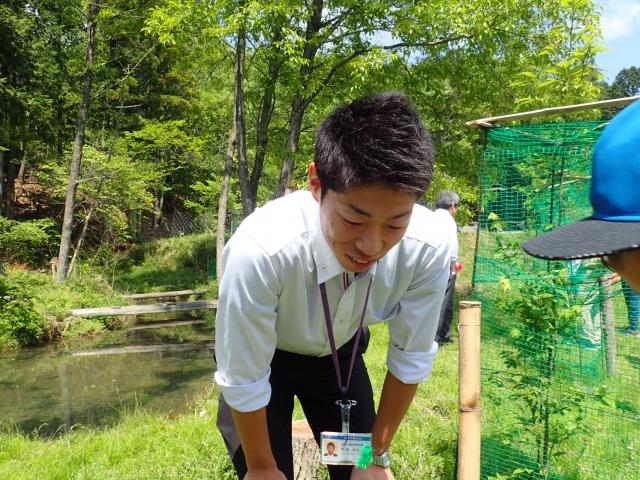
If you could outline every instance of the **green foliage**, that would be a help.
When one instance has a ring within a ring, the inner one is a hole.
[[[520,443],[526,435],[537,445],[537,474],[544,479],[550,478],[551,461],[566,453],[561,448],[569,439],[588,430],[584,421],[586,412],[585,394],[575,388],[567,387],[565,377],[562,389],[557,386],[559,372],[557,362],[558,349],[568,339],[575,338],[581,318],[581,307],[572,304],[568,289],[567,270],[556,269],[548,271],[544,277],[511,280],[504,276],[500,282],[502,290],[495,300],[495,307],[505,315],[509,347],[504,349],[500,353],[506,369],[493,371],[489,381],[509,393],[508,397],[521,412],[517,419],[522,431],[521,437],[517,439],[504,437],[503,443]],[[495,257],[509,264],[517,264],[522,258],[519,252],[517,242],[499,242]],[[519,469],[506,478],[516,478],[529,472]]]
[[[58,333],[54,324],[63,320],[68,316],[68,311],[75,308],[117,305],[125,305],[125,301],[121,296],[114,292],[104,278],[92,271],[88,271],[72,278],[64,284],[57,284],[49,274],[19,270],[9,270],[4,278],[14,286],[15,301],[19,303],[26,302],[37,314],[42,321],[43,332],[36,338],[41,341],[45,333],[51,333],[52,337]],[[101,319],[102,326],[97,326],[93,320],[81,327],[70,324],[71,330],[66,332],[67,336],[85,329],[102,330],[109,326],[109,319]],[[18,320],[21,324],[26,320]]]
[[[445,173],[443,165],[436,164],[434,171],[434,176],[431,185],[425,195],[425,199],[427,203],[431,208],[435,208],[435,204],[438,193],[443,190],[450,190],[456,192],[460,197],[460,203],[456,217],[456,222],[460,225],[465,225],[469,224],[475,214],[476,206],[478,203],[478,189],[467,178],[451,176]]]
[[[187,200],[184,205],[201,214],[204,214],[218,211],[218,206],[222,185],[222,179],[217,176],[212,179],[208,179],[204,182],[200,181],[196,181],[192,186],[193,194],[192,200]],[[227,218],[242,218],[242,207],[239,196],[239,181],[235,178],[231,180],[230,191],[227,207]]]
[[[93,97],[89,114],[75,229],[91,214],[87,242],[94,245],[106,237],[119,245],[137,233],[130,217],[185,208],[203,211],[218,204],[211,186],[220,182],[233,114],[233,46],[228,44],[242,24],[247,26],[248,45],[244,91],[248,158],[258,183],[258,204],[272,198],[286,151],[294,103],[300,101],[304,109],[295,161],[294,182],[303,183],[307,164],[313,157],[314,130],[321,118],[338,104],[366,94],[387,90],[407,91],[429,127],[437,147],[438,183],[462,190],[465,206],[474,203],[476,162],[481,146],[476,132],[464,126],[464,121],[487,114],[511,112],[520,108],[591,100],[599,88],[592,58],[600,47],[599,17],[593,0],[422,2],[392,0],[324,2],[319,30],[306,36],[311,2],[250,0],[240,4],[227,0],[199,2],[193,0],[125,1],[103,5],[98,21]],[[32,173],[43,183],[38,215],[59,215],[60,198],[66,190],[66,174],[75,128],[84,59],[83,4],[74,0],[28,5],[24,2],[9,2],[0,13],[0,57],[5,59],[0,87],[1,114],[0,145],[7,150],[5,159],[18,164],[24,153],[28,162],[27,177]],[[266,119],[261,116],[270,91],[275,99]],[[237,184],[232,184],[232,207],[241,200]],[[258,168],[259,153],[264,151],[264,165]],[[460,214],[462,221],[471,214],[463,208]]]
[[[606,90],[607,98],[617,98],[633,96],[640,94],[640,68],[633,66],[621,70],[616,76],[612,84]]]
[[[106,277],[112,275],[115,287],[122,291],[139,293],[143,292],[177,290],[206,287],[214,298],[218,289],[215,280],[215,238],[210,234],[199,234],[153,241],[138,245],[127,251],[114,255],[105,249],[101,267]]]
[[[84,160],[82,172],[84,180],[79,186],[79,205],[77,217],[81,222],[88,214],[93,214],[97,223],[103,225],[102,235],[108,232],[116,244],[130,238],[130,227],[127,214],[132,211],[149,213],[153,211],[155,197],[154,192],[162,188],[162,167],[157,163],[138,158],[135,154],[126,150],[107,151],[86,145],[83,150]]]
[[[9,263],[20,263],[37,268],[46,266],[55,254],[59,237],[56,224],[50,219],[43,219],[23,221],[12,221],[0,217],[0,260]]]
[[[543,106],[556,105],[575,100],[587,101],[598,95],[597,76],[592,60],[601,43],[595,2],[562,0],[495,2],[476,0],[466,2],[420,3],[390,0],[368,1],[354,9],[351,0],[324,4],[322,27],[310,39],[305,38],[306,22],[310,15],[308,3],[295,0],[280,2],[248,1],[244,9],[238,9],[235,2],[221,1],[212,4],[185,0],[168,0],[154,6],[147,18],[146,31],[171,44],[189,43],[198,29],[217,48],[221,39],[232,37],[246,19],[253,63],[246,65],[245,85],[248,143],[251,147],[253,127],[266,89],[270,87],[269,60],[276,57],[278,99],[274,109],[267,162],[275,162],[277,176],[282,158],[283,133],[289,129],[290,106],[296,98],[303,98],[306,108],[299,148],[294,156],[298,169],[294,174],[295,181],[302,179],[313,151],[313,132],[320,118],[337,104],[367,94],[384,90],[407,91],[432,131],[437,148],[437,159],[446,174],[475,185],[475,166],[480,150],[476,132],[464,126],[464,121],[487,114],[513,112],[521,106],[535,103]],[[310,61],[304,54],[319,47],[315,57]]]
[[[10,278],[0,275],[0,350],[13,347],[17,347],[37,344],[43,340],[46,330],[46,319],[35,307],[32,292],[26,287],[18,282],[14,282]]]
[[[531,58],[527,69],[521,72],[511,83],[518,93],[517,104],[529,109],[572,104],[597,100],[601,92],[596,80],[603,79],[595,64],[595,55],[603,50],[600,26],[600,15],[597,5],[593,2],[582,0],[554,0],[547,3],[552,8],[531,12],[534,18],[549,14],[550,26],[533,37],[536,56]],[[583,111],[580,118],[586,119]],[[593,117],[598,114],[594,110]]]

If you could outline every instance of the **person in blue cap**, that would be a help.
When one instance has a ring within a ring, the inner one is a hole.
[[[536,257],[551,260],[585,259],[599,257],[607,267],[619,274],[633,290],[640,293],[640,101],[636,101],[615,116],[605,128],[594,149],[590,190],[590,199],[593,209],[592,216],[535,237],[523,244],[524,251]]]

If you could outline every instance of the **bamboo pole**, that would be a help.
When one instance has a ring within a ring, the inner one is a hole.
[[[459,406],[460,414],[457,480],[480,480],[480,430],[481,426],[480,403],[480,339],[481,303],[472,301],[460,301],[459,337],[460,363]]]
[[[532,117],[566,113],[576,111],[600,108],[607,108],[626,105],[640,99],[640,95],[636,96],[580,104],[556,107],[551,107],[533,111],[523,112],[484,118],[465,122],[465,125],[476,128],[481,127],[491,128],[494,124],[514,121],[532,118]]]

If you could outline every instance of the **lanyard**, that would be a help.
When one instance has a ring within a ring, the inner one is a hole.
[[[364,305],[362,311],[360,322],[356,336],[351,356],[350,366],[348,372],[346,383],[343,385],[333,330],[329,305],[325,283],[319,285],[324,314],[333,360],[334,366],[337,376],[338,384],[342,394],[342,400],[346,402],[348,389],[357,350],[363,327],[364,318],[369,298],[373,277],[370,277],[366,293]]]

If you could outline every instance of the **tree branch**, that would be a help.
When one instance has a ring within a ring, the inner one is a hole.
[[[113,84],[110,88],[113,88],[117,86],[122,83],[131,76],[131,75],[148,55],[159,45],[159,41],[155,41],[157,42],[149,48],[133,67],[133,68],[129,69],[124,77]]]
[[[459,40],[472,38],[471,36],[466,34],[429,42],[420,42],[416,43],[408,42],[402,42],[386,46],[372,46],[355,51],[335,64],[319,84],[319,85],[311,95],[305,98],[305,107],[309,105],[322,90],[330,81],[340,68],[344,66],[354,59],[376,49],[380,49],[389,51],[405,47],[424,47],[429,48],[457,41]]]

